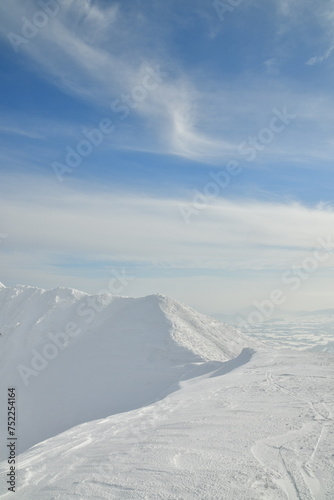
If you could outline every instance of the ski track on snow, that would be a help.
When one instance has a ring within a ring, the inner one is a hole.
[[[319,496],[321,489],[321,484],[314,470],[313,465],[318,448],[326,433],[327,426],[332,425],[333,421],[333,414],[325,402],[313,402],[309,399],[297,394],[277,383],[271,371],[266,371],[266,378],[267,383],[290,396],[297,401],[306,403],[311,409],[313,413],[313,417],[316,423],[305,425],[300,429],[276,436],[270,436],[264,439],[258,440],[253,446],[251,450],[253,455],[263,468],[266,473],[270,475],[272,481],[279,486],[286,496],[287,500],[320,500]],[[287,446],[295,441],[301,440],[305,440],[310,432],[314,431],[315,425],[318,432],[320,426],[320,432],[316,444],[312,453],[308,460],[301,462],[298,456]],[[268,455],[274,464],[268,468]],[[292,460],[288,456],[293,454]],[[304,489],[306,484],[307,491]]]

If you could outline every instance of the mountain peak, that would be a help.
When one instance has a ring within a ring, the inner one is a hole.
[[[0,306],[2,313],[0,319],[0,378],[10,370],[12,383],[21,393],[29,396],[29,400],[18,403],[28,405],[31,411],[20,411],[21,446],[22,450],[78,424],[144,406],[159,399],[169,391],[176,390],[181,382],[201,366],[206,371],[208,362],[210,369],[238,356],[250,342],[233,328],[203,315],[172,299],[159,294],[139,298],[115,296],[100,297],[61,287],[50,290],[45,290],[31,287],[0,288]],[[52,393],[52,404],[41,409],[40,401],[49,401]],[[47,430],[42,424],[48,422]]]

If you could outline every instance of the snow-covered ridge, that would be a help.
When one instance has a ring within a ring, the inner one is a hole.
[[[17,387],[20,418],[21,451],[43,440],[81,423],[141,407],[178,388],[180,381],[184,380],[202,364],[216,362],[221,363],[237,357],[250,342],[233,328],[196,312],[190,308],[162,295],[152,295],[141,298],[122,297],[113,295],[93,296],[73,289],[59,288],[47,290],[22,285],[0,288],[0,377],[9,384]],[[1,425],[5,416],[1,413]]]
[[[249,345],[251,341],[237,333],[233,328],[207,317],[167,297],[154,295],[136,299],[109,295],[98,297],[63,288],[48,291],[30,287],[0,288],[0,376],[4,386],[16,388],[18,452],[16,497],[20,500],[81,499],[182,500],[260,500],[310,500],[331,498],[334,490],[332,463],[333,442],[333,356],[307,352],[281,351]],[[0,499],[11,497],[6,480],[8,471],[5,434],[1,431]],[[0,405],[1,429],[6,429],[6,405]]]

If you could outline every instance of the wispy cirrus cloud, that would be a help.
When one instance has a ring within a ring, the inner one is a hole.
[[[129,127],[129,121],[120,122],[118,129],[110,138],[110,147],[148,151],[171,155],[178,155],[197,162],[220,165],[236,152],[238,145],[263,127],[274,107],[286,106],[300,118],[315,95],[301,94],[282,74],[277,82],[270,81],[245,73],[221,82],[213,70],[208,68],[202,73],[195,68],[186,68],[183,62],[171,51],[170,28],[164,26],[157,37],[160,25],[151,21],[153,17],[165,16],[168,22],[181,22],[176,13],[159,4],[150,3],[147,8],[135,6],[132,10],[118,2],[109,4],[85,0],[81,2],[69,2],[60,6],[58,14],[27,43],[19,47],[25,62],[38,75],[62,91],[80,100],[103,116],[113,116],[112,103],[118,100],[122,103],[135,87],[142,83],[147,66],[160,69],[164,76],[157,89],[147,95],[144,101],[131,110],[131,117],[139,121],[141,127]],[[312,121],[307,120],[296,133],[289,131],[291,138],[283,149],[276,141],[263,153],[263,161],[271,161],[273,157],[291,159],[300,154],[301,146],[305,157],[312,158],[312,151],[304,144],[305,133],[316,137],[318,133],[323,143],[329,133],[325,128],[326,121],[315,116]],[[2,15],[0,25],[3,39],[9,44],[8,32],[20,33],[23,16],[31,20],[39,6],[38,2],[24,2],[4,0],[0,6]],[[213,24],[220,26],[213,8],[198,0],[187,14],[186,22],[191,23],[191,16],[196,14],[201,19],[209,18],[212,30]],[[299,3],[279,1],[277,7],[280,13],[277,24],[284,18],[286,23],[296,22]],[[268,61],[274,61],[276,70],[280,65],[279,58],[264,59],[263,65],[273,67]],[[245,9],[241,6],[234,16],[245,16]],[[333,153],[328,145],[328,158]],[[328,96],[327,102],[332,110],[332,104]],[[78,125],[78,136],[82,126]],[[65,125],[64,136],[68,135]],[[317,18],[322,15],[317,11]]]
[[[35,70],[61,89],[100,108],[101,113],[111,113],[110,106],[115,99],[124,97],[142,82],[147,66],[156,67],[164,71],[165,79],[158,94],[148,96],[144,103],[132,112],[146,120],[160,121],[160,130],[172,129],[170,145],[172,152],[193,156],[200,156],[200,152],[191,151],[193,145],[198,142],[211,147],[211,142],[199,133],[195,134],[190,116],[192,107],[190,87],[186,77],[177,68],[173,60],[158,56],[147,41],[142,41],[142,28],[149,28],[147,21],[142,15],[140,19],[124,19],[125,13],[120,11],[118,4],[102,8],[88,0],[62,7],[57,16],[49,22],[48,29],[41,29],[36,37],[20,47],[25,55],[34,62]],[[5,40],[9,32],[20,31],[20,18],[18,11],[28,19],[32,17],[33,11],[31,1],[24,4],[15,1],[2,3],[3,16],[2,33]],[[182,106],[182,127],[178,118]]]
[[[315,56],[310,58],[306,63],[308,65],[312,66],[316,64],[321,63],[327,60],[331,55],[334,49],[334,44],[327,49],[323,55],[319,56]]]
[[[29,130],[16,127],[4,126],[0,126],[0,133],[4,133],[13,135],[27,137],[33,139],[43,139],[43,135],[34,132]]]
[[[158,57],[146,41],[142,42],[138,24],[149,29],[142,14],[142,21],[134,20],[126,25],[124,18],[125,14],[120,12],[119,5],[115,4],[107,9],[86,1],[63,7],[55,19],[51,19],[47,30],[40,30],[37,37],[22,46],[22,50],[35,64],[38,71],[63,90],[100,107],[102,113],[110,113],[110,106],[113,101],[126,95],[141,82],[147,65],[162,68],[166,77],[158,91],[149,96],[133,113],[138,115],[149,124],[154,122],[154,128],[161,134],[156,139],[165,152],[201,161],[214,161],[226,151],[226,141],[212,138],[203,131],[198,130],[199,118],[196,113],[198,91],[192,81],[186,76],[172,59]],[[31,4],[20,5],[16,2],[8,2],[2,5],[6,27],[2,26],[3,36],[18,29],[20,25],[18,10],[28,18],[32,16]],[[230,152],[232,146],[228,145],[227,150]]]
[[[323,63],[327,61],[331,56],[334,49],[334,4],[333,0],[328,0],[316,6],[316,13],[319,25],[323,32],[322,37],[322,43],[325,47],[321,55],[316,55],[309,58],[306,62],[306,64],[311,66]]]

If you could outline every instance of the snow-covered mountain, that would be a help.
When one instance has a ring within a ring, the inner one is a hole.
[[[4,387],[16,386],[18,415],[17,426],[18,448],[21,453],[18,458],[17,490],[14,497],[20,500],[99,500],[103,499],[162,500],[331,500],[334,493],[333,466],[333,378],[333,358],[330,354],[277,350],[265,347],[240,334],[234,329],[159,294],[137,299],[107,295],[99,297],[64,288],[48,291],[26,286],[8,288],[1,286],[0,291],[0,376]],[[6,479],[8,468],[5,435],[1,432],[0,498],[12,498]],[[1,404],[1,429],[6,429],[6,408]]]
[[[48,291],[28,286],[2,287],[0,291],[0,378],[18,390],[18,412],[20,416],[20,446],[22,451],[43,440],[81,423],[144,406],[177,388],[180,381],[191,375],[195,368],[209,361],[223,362],[236,357],[247,344],[247,340],[233,328],[200,314],[166,297],[155,295],[139,298],[120,297],[111,295],[91,296],[73,289],[58,288]],[[5,448],[1,446],[2,459]]]

